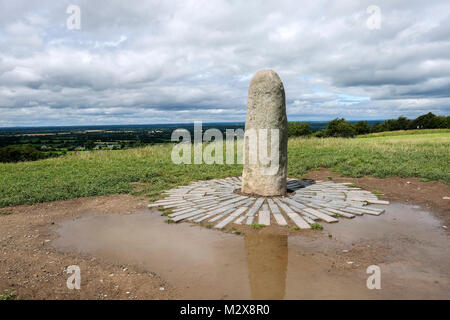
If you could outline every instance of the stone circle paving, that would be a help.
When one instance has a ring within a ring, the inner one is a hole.
[[[231,224],[244,224],[248,225],[257,224],[268,226],[272,224],[283,226],[291,225],[304,229],[310,229],[314,225],[321,222],[332,223],[338,222],[340,218],[349,219],[363,215],[380,215],[385,210],[371,205],[387,205],[388,201],[380,200],[370,192],[354,186],[352,183],[338,183],[330,181],[317,181],[297,179],[287,179],[287,187],[290,192],[287,196],[277,196],[267,197],[247,195],[236,193],[242,186],[241,177],[227,177],[229,178],[200,181],[163,192],[169,196],[147,206],[158,208],[171,209],[171,213],[167,216],[174,222],[189,222],[194,223],[207,222],[213,224],[214,228],[221,229]]]

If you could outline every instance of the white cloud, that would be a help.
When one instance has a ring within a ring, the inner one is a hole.
[[[413,117],[428,111],[448,115],[450,111],[450,18],[449,1],[409,1],[407,5],[385,0],[377,3],[382,13],[381,30],[369,30],[366,25],[368,1],[350,1],[335,3],[320,1],[306,3],[284,0],[273,2],[249,1],[136,1],[56,1],[45,0],[38,2],[0,0],[0,47],[0,99],[1,125],[25,125],[184,122],[197,120],[210,121],[244,121],[248,85],[253,74],[261,68],[272,68],[279,73],[285,85],[289,120],[321,120],[342,116],[351,119],[396,117],[402,115]],[[73,3],[80,6],[82,15],[81,30],[66,30],[66,6]]]

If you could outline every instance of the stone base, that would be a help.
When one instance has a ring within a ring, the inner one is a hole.
[[[278,176],[263,176],[258,179],[249,179],[245,177],[245,171],[242,180],[242,185],[241,189],[242,193],[251,195],[252,194],[269,197],[278,196],[286,196],[287,192],[286,181],[286,177],[283,178]]]
[[[320,221],[329,223],[338,222],[338,218],[353,218],[364,214],[377,215],[382,214],[385,210],[367,205],[373,204],[389,204],[389,202],[380,200],[372,193],[355,187],[350,183],[337,183],[329,181],[320,181],[288,179],[286,187],[294,192],[285,196],[266,197],[236,194],[234,190],[242,188],[241,177],[229,177],[229,178],[195,182],[188,186],[184,186],[165,191],[170,196],[152,203],[148,207],[160,207],[173,210],[169,217],[173,222],[186,221],[199,223],[204,221],[214,223],[214,227],[220,229],[226,227],[229,223],[250,225],[255,224],[269,225],[273,223],[283,226],[296,226],[302,229],[309,229]]]

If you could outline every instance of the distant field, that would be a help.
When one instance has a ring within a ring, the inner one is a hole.
[[[217,178],[241,175],[242,165],[176,165],[171,162],[172,145],[164,144],[134,149],[111,151],[92,151],[33,162],[10,164],[0,164],[0,207],[82,197],[133,192],[153,196],[172,186],[186,184],[193,180]],[[345,176],[358,177],[369,175],[380,177],[396,176],[405,177],[418,177],[426,181],[431,180],[450,184],[450,131],[446,130],[430,133],[425,130],[421,132],[409,131],[404,135],[384,135],[372,136],[362,139],[328,138],[324,139],[310,138],[297,138],[289,140],[289,162],[288,171],[290,176],[300,177],[310,170],[320,167],[329,167]]]

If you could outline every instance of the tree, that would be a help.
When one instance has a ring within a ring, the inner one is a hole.
[[[303,136],[310,135],[311,133],[311,129],[308,123],[300,122],[289,122],[288,125],[288,136],[292,137],[295,136]]]
[[[410,128],[413,129],[430,129],[439,128],[440,122],[439,118],[435,115],[430,112],[426,114],[421,116],[420,116],[411,122]]]
[[[411,121],[406,118],[407,117],[401,116],[395,121],[397,122],[396,125],[397,129],[395,130],[407,130],[409,128],[410,124]]]
[[[344,118],[336,118],[328,123],[324,133],[326,137],[352,137],[354,136],[356,132],[354,128],[351,123],[347,122]]]
[[[88,141],[85,143],[84,142],[84,146],[86,150],[90,150],[94,149],[95,145],[94,141],[90,140]]]
[[[439,124],[438,128],[450,128],[450,116],[437,116]]]
[[[397,120],[391,119],[384,122],[384,130],[382,131],[390,131],[403,130],[407,130],[410,126],[410,122],[406,117],[400,116]]]
[[[312,135],[315,137],[319,138],[323,138],[324,136],[324,131],[319,130],[319,131],[314,132]]]
[[[380,122],[382,123],[377,123],[373,126],[371,131],[374,133],[380,132],[387,131],[387,130],[385,122]]]
[[[360,121],[358,122],[357,122],[353,125],[355,129],[356,133],[356,134],[360,135],[361,134],[365,134],[370,133],[371,129],[371,128],[367,121]]]
[[[29,161],[33,161],[45,158],[45,154],[41,152],[33,146],[28,144],[23,145],[13,145],[1,148],[0,149],[0,162],[10,162]]]

